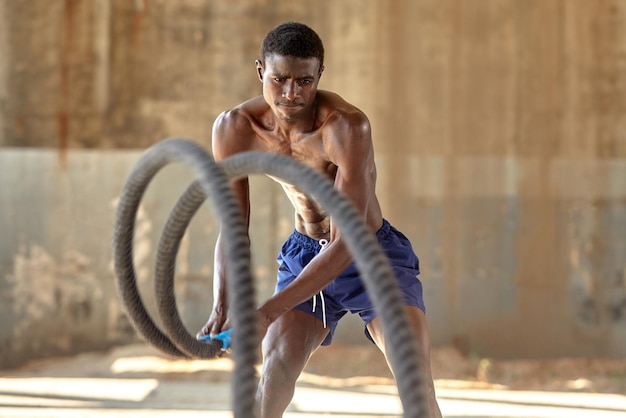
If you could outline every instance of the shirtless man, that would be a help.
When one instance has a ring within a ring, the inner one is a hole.
[[[442,417],[436,400],[430,368],[429,338],[424,309],[417,257],[406,237],[384,220],[375,192],[376,171],[370,125],[366,115],[334,93],[316,89],[323,71],[324,50],[322,42],[315,32],[303,24],[290,22],[278,26],[266,35],[256,65],[258,76],[263,85],[263,94],[221,114],[214,123],[212,145],[214,157],[218,161],[240,152],[254,150],[285,154],[326,174],[366,217],[366,221],[389,256],[406,301],[406,308],[420,348],[422,370],[429,389],[428,404],[431,417]],[[280,182],[295,209],[295,230],[283,246],[278,257],[279,266],[276,293],[258,307],[259,331],[262,337],[263,366],[257,397],[260,418],[281,418],[293,397],[296,381],[313,352],[321,345],[329,345],[339,319],[347,312],[359,314],[364,321],[366,334],[385,354],[385,339],[375,313],[340,233],[324,210],[292,185]],[[220,238],[217,239],[215,259],[215,301],[211,316],[199,335],[216,334],[223,330],[227,319],[226,279]],[[233,188],[249,222],[250,205],[248,178],[233,182]]]

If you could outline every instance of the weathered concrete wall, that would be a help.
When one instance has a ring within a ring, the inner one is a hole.
[[[6,138],[6,134],[5,121],[7,116],[8,100],[8,93],[7,91],[9,63],[10,59],[9,52],[8,35],[8,31],[6,27],[0,27],[0,56],[5,58],[0,59],[0,139],[0,144],[2,144],[4,138]],[[6,16],[5,2],[0,1],[0,16]]]
[[[134,340],[136,336],[122,310],[115,287],[111,245],[117,200],[124,181],[139,157],[141,151],[109,151],[69,150],[62,165],[55,150],[4,148],[0,150],[0,232],[0,263],[2,274],[0,282],[0,367],[10,366],[29,358],[105,347]],[[191,333],[199,330],[209,316],[212,303],[212,257],[218,226],[211,204],[206,203],[196,215],[182,243],[176,263],[177,274],[176,289],[180,312]],[[178,198],[193,179],[191,169],[175,164],[163,169],[155,178],[146,193],[138,212],[135,240],[135,261],[138,285],[149,311],[158,321],[153,288],[154,256],[164,223]],[[252,197],[259,207],[253,215],[251,238],[255,241],[253,269],[259,298],[267,298],[272,294],[275,272],[271,268],[283,236],[290,234],[292,215],[280,210],[273,210],[284,199],[278,185],[261,177],[252,177]]]
[[[465,351],[494,356],[626,355],[626,0],[444,0],[363,2],[358,0],[305,2],[180,0],[0,1],[0,147],[0,262],[1,366],[31,356],[105,346],[131,338],[113,294],[109,247],[114,198],[138,151],[167,136],[191,137],[208,146],[212,121],[220,111],[260,92],[253,65],[263,33],[277,23],[294,19],[311,24],[325,40],[327,55],[322,88],[335,90],[364,110],[372,120],[379,170],[378,192],[387,217],[411,238],[420,254],[434,344],[453,343]],[[275,250],[291,227],[290,209],[274,184],[256,179],[254,215],[262,219],[252,232],[261,296],[271,292]],[[211,273],[211,219],[200,219],[183,257],[193,295],[205,295]],[[178,173],[146,203],[150,225],[160,224],[188,178]],[[194,326],[205,319],[197,300],[189,299],[185,314]],[[56,332],[54,345],[32,330],[45,323]],[[359,325],[341,335],[342,341],[361,341]],[[38,313],[23,302],[38,300],[48,309]],[[42,299],[38,286],[50,289],[57,299]],[[159,232],[155,229],[145,235],[153,247]]]

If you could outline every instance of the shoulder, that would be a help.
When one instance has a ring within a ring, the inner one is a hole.
[[[320,90],[317,96],[319,104],[320,110],[330,116],[347,120],[347,121],[360,122],[368,122],[367,117],[363,111],[362,111],[356,106],[347,101],[338,94],[330,91]]]
[[[264,111],[263,104],[267,106],[262,97],[256,97],[240,104],[219,114],[213,123],[212,136],[212,145],[214,154],[219,158],[223,158],[234,153],[247,150],[255,137],[254,125],[257,124],[261,114]]]
[[[252,124],[258,119],[260,114],[268,108],[263,98],[259,96],[244,102],[230,109],[226,110],[219,114],[215,120],[213,129],[219,133],[227,133],[233,131],[236,133],[242,129],[243,131],[252,129]]]
[[[329,138],[336,145],[355,146],[354,141],[365,142],[364,146],[371,143],[371,127],[369,119],[364,112],[354,105],[348,102],[336,93],[325,91],[320,91],[318,95],[320,114],[323,121],[322,129],[325,137]]]

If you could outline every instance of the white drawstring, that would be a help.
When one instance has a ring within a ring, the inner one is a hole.
[[[323,290],[319,292],[321,302],[323,318],[323,325],[325,329],[327,326],[326,316],[325,305],[325,301],[323,293]],[[314,295],[313,298],[313,305],[312,312],[315,312],[316,306],[316,296],[318,295]]]
[[[325,307],[325,302],[324,298],[323,291],[319,292],[321,302],[323,318],[323,323],[325,329],[327,326],[326,314]],[[328,240],[322,238],[319,242],[322,248],[320,249],[323,250],[329,244]],[[316,296],[318,295],[314,295],[313,298],[313,305],[312,312],[315,312],[316,306]]]

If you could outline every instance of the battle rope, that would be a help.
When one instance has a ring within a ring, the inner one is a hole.
[[[134,225],[139,203],[149,183],[159,170],[170,162],[182,162],[192,167],[199,180],[204,196],[210,197],[223,228],[227,274],[229,278],[228,287],[234,332],[233,338],[238,340],[232,349],[235,366],[233,374],[234,399],[233,406],[234,418],[248,418],[254,416],[256,347],[257,343],[254,287],[250,270],[250,255],[244,221],[235,198],[229,186],[228,179],[224,172],[203,148],[188,140],[173,139],[160,142],[149,148],[138,161],[123,187],[118,207],[113,242],[114,261],[119,293],[134,328],[150,343],[167,354],[186,357],[156,325],[146,310],[138,291],[133,260],[133,247]],[[205,353],[210,358],[220,352],[220,343],[208,344]],[[172,245],[179,246],[174,241]]]
[[[135,329],[149,342],[166,353],[174,356],[209,358],[217,356],[222,343],[207,344],[199,342],[187,331],[180,319],[174,295],[174,282],[175,260],[180,242],[192,217],[207,197],[212,201],[222,224],[228,279],[229,314],[233,323],[233,358],[235,365],[233,380],[234,418],[248,418],[253,416],[256,381],[254,370],[258,340],[256,330],[255,293],[250,267],[250,256],[243,218],[228,184],[229,180],[253,174],[269,174],[293,184],[314,198],[326,209],[339,229],[363,277],[363,281],[386,331],[388,356],[396,379],[405,417],[418,418],[424,416],[426,400],[420,372],[419,351],[404,309],[404,301],[387,258],[374,234],[348,199],[335,189],[327,177],[289,157],[278,154],[255,152],[239,153],[217,164],[198,144],[186,139],[167,139],[149,148],[140,159],[123,188],[117,215],[114,242],[114,259],[120,296]],[[158,306],[165,333],[156,326],[145,309],[137,288],[132,258],[132,241],[136,214],[140,200],[148,184],[160,168],[173,161],[185,162],[193,168],[198,178],[179,199],[167,222],[159,244],[155,277],[155,288]]]

